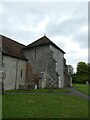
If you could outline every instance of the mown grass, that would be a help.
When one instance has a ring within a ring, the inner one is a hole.
[[[6,93],[70,93],[72,91],[65,89],[67,88],[62,88],[58,89],[38,89],[24,90],[10,90],[4,92]]]
[[[1,120],[2,114],[2,94],[0,94],[0,120]]]
[[[83,99],[79,97],[70,95],[52,94],[20,94],[7,94],[3,95],[3,102],[2,106],[3,114],[2,113],[3,118],[87,118],[88,116],[88,104],[87,100]]]
[[[73,84],[73,87],[77,90],[85,94],[90,95],[89,89],[90,91],[90,85],[82,84]]]

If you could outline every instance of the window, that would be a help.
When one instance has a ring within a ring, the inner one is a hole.
[[[36,58],[36,48],[35,50],[35,60]]]
[[[23,76],[23,70],[21,70],[21,74],[20,75],[22,79]]]

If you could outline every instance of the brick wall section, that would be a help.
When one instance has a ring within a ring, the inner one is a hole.
[[[38,74],[34,73],[33,68],[33,66],[29,63],[27,63],[26,66],[26,82],[25,83],[28,88],[28,84],[30,89],[31,88],[35,87],[36,84],[38,87],[39,82],[39,78]]]
[[[30,83],[32,79],[33,69],[32,65],[29,63],[27,63],[26,66],[26,84],[29,84]]]

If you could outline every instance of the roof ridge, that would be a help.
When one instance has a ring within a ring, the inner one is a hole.
[[[24,47],[25,49],[25,45],[22,44],[14,40],[3,35],[0,35],[1,38],[2,36],[1,40],[2,38],[2,44],[3,54],[14,57],[21,59],[26,60],[26,59],[23,52],[22,51]]]
[[[12,38],[6,37],[8,36],[2,35],[0,34],[1,37],[4,37],[14,42],[23,46],[27,46],[19,42]]]
[[[45,45],[50,44],[51,44],[64,53],[66,53],[60,48],[58,47],[60,46],[58,46],[53,42],[45,35],[44,36],[36,40],[30,44],[25,47],[24,49],[26,49],[36,47]]]
[[[29,44],[30,45],[36,42],[45,37],[50,41],[48,37],[45,35],[41,37],[33,42]],[[28,46],[29,45],[27,45],[27,46]]]

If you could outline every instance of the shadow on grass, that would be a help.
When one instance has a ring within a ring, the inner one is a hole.
[[[36,89],[22,90],[17,89],[19,90],[8,90],[4,92],[6,93],[70,93],[72,91],[65,88],[61,88],[59,89]]]

